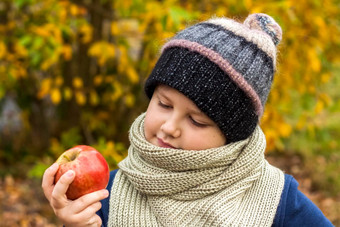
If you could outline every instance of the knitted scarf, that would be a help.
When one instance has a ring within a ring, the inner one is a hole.
[[[180,226],[271,226],[277,210],[284,184],[284,175],[282,171],[268,164],[264,157],[264,152],[266,144],[265,136],[259,126],[248,139],[226,145],[221,147],[203,150],[186,150],[157,147],[146,141],[144,134],[144,122],[145,114],[141,114],[132,125],[129,134],[131,145],[128,151],[128,157],[118,164],[119,169],[114,180],[111,193],[108,226],[116,226],[120,227],[131,226],[167,226],[171,227]]]

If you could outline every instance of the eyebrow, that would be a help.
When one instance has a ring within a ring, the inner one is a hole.
[[[156,96],[159,98],[160,95],[161,97],[166,99],[167,101],[171,101],[170,100],[167,95],[162,92],[163,91],[157,90],[157,92]]]
[[[205,117],[207,116],[203,113],[205,112],[202,112],[197,106],[198,111],[196,110],[194,110],[189,107],[188,106],[188,110],[194,114],[201,115],[204,117]]]

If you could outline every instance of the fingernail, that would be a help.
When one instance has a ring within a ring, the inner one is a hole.
[[[57,163],[53,163],[55,164],[52,164],[50,168],[53,170],[59,167],[59,164]]]
[[[67,177],[73,177],[74,175],[74,171],[70,170],[66,173],[67,175]]]
[[[103,196],[107,197],[109,194],[108,190],[104,190],[103,192]]]

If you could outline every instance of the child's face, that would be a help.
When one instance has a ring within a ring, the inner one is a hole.
[[[169,147],[178,149],[193,150],[200,150],[222,146],[226,144],[226,139],[216,124],[211,119],[198,109],[198,107],[188,98],[178,91],[168,86],[163,85],[159,85],[155,90],[147,110],[144,127],[146,139],[151,143],[157,146],[164,147]]]

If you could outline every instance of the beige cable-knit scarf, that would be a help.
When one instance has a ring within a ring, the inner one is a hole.
[[[135,120],[130,130],[130,137],[131,145],[128,152],[128,157],[119,163],[119,169],[113,183],[111,194],[108,226],[128,227],[133,226],[191,226],[195,227],[204,226],[271,226],[277,210],[284,184],[284,176],[283,172],[269,164],[264,157],[264,152],[266,144],[265,136],[259,126],[248,139],[216,148],[204,150],[186,150],[157,147],[146,141],[144,134],[144,113]]]

